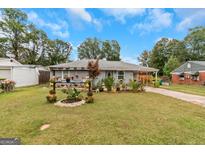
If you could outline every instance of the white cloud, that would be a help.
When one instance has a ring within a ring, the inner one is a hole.
[[[160,30],[163,28],[165,28],[169,27],[172,23],[172,14],[168,12],[166,12],[162,9],[149,9],[148,12],[147,17],[144,19],[147,19],[143,22],[137,23],[133,26],[132,31],[133,32],[137,29],[142,31],[143,32],[147,32],[155,30],[155,31]]]
[[[125,20],[125,18],[131,18],[136,16],[141,15],[145,12],[145,9],[138,9],[140,8],[134,9],[122,9],[124,8],[120,9],[115,8],[111,9],[101,9],[105,14],[109,16],[113,16],[116,20],[121,22],[123,23],[127,22]]]
[[[205,20],[203,20],[205,17],[205,9],[174,9],[175,12],[177,16],[181,18],[181,22],[178,23],[176,27],[177,30],[180,31],[186,30],[193,27],[198,26],[200,26],[205,25]]]
[[[76,23],[77,20],[81,20],[94,25],[96,27],[97,31],[101,31],[102,29],[102,24],[100,20],[93,17],[91,15],[86,9],[82,8],[68,8],[70,9],[66,9],[71,18],[75,20]],[[83,25],[78,23],[78,25],[82,26]]]
[[[78,18],[79,18],[87,22],[92,22],[92,18],[90,14],[85,10],[87,9],[81,8],[69,8],[71,9],[67,9],[70,13]]]
[[[32,11],[27,14],[28,16],[28,20],[32,22],[41,27],[45,27],[50,29],[52,32],[52,34],[58,37],[65,38],[69,37],[68,26],[66,22],[64,21],[59,21],[59,23],[56,23],[46,22],[41,18],[38,16],[38,14]]]

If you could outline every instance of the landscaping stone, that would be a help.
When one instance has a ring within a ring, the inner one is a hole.
[[[61,102],[64,100],[61,100],[54,104],[55,106],[66,107],[74,107],[79,106],[85,104],[85,100],[82,100],[78,102],[72,103],[65,103]]]
[[[50,126],[50,124],[45,124],[41,126],[40,129],[42,131],[49,128]]]

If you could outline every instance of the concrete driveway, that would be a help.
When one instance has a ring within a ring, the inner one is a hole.
[[[173,90],[168,90],[160,88],[146,87],[145,88],[145,89],[147,92],[151,92],[161,94],[163,95],[172,97],[178,99],[188,102],[195,104],[201,105],[201,106],[205,107],[205,96],[201,96],[197,95],[189,94],[181,92],[171,91]]]

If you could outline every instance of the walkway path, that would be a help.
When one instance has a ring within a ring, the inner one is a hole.
[[[160,94],[168,96],[179,99],[185,101],[196,104],[201,105],[204,107],[205,107],[205,96],[201,96],[197,95],[189,94],[181,92],[171,91],[173,90],[168,90],[160,88],[146,87],[145,86],[145,89],[147,92],[151,92]]]

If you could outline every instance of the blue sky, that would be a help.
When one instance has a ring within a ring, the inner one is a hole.
[[[102,40],[110,40],[115,39],[120,43],[121,47],[121,59],[128,62],[137,63],[137,58],[143,50],[149,50],[153,47],[157,40],[163,37],[171,38],[175,38],[181,40],[186,36],[188,29],[196,26],[205,25],[205,9],[82,9],[34,9],[28,8],[30,9],[23,9],[28,15],[28,19],[32,22],[37,25],[38,28],[42,29],[47,32],[49,38],[54,39],[61,39],[72,43],[73,47],[71,58],[73,60],[77,59],[77,46],[88,37],[96,37]]]

